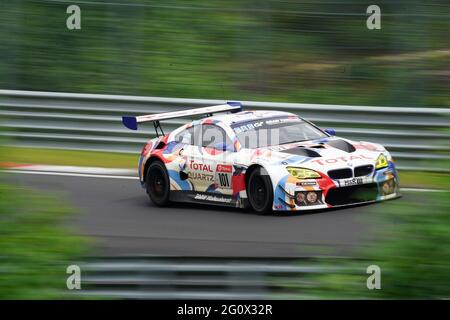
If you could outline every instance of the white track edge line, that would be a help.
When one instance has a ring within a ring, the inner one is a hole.
[[[446,190],[432,189],[414,188],[400,188],[400,191],[413,192],[447,192]]]
[[[72,173],[57,172],[41,171],[33,171],[21,170],[7,169],[5,170],[0,170],[1,172],[14,173],[36,174],[41,175],[47,175],[66,176],[85,177],[102,178],[121,179],[136,180],[140,178],[133,176],[108,175],[98,174],[94,174]],[[419,188],[400,188],[400,191],[413,192],[446,192],[446,190],[431,189]]]

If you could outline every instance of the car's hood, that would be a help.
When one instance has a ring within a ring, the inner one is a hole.
[[[361,165],[374,164],[380,153],[387,151],[381,145],[365,142],[358,142],[336,137],[330,137],[312,141],[300,142],[269,147],[260,149],[265,151],[261,154],[269,155],[272,161],[291,166],[297,166],[322,171],[333,169],[349,167],[353,167]]]

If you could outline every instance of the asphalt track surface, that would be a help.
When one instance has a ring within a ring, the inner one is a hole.
[[[200,256],[265,257],[287,257],[311,255],[351,255],[361,248],[372,244],[376,230],[384,227],[380,220],[380,214],[386,207],[387,203],[380,203],[308,214],[303,213],[261,216],[239,209],[235,209],[187,204],[176,204],[166,208],[158,208],[153,206],[137,180],[88,177],[42,175],[11,173],[11,179],[22,185],[43,191],[51,191],[80,210],[80,214],[70,222],[79,233],[91,237],[94,241],[93,254],[108,255],[143,255]],[[393,201],[407,201],[418,194],[406,193],[403,198]]]

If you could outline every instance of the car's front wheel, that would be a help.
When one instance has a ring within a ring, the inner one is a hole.
[[[247,191],[247,195],[249,203],[251,207],[256,213],[261,214],[266,214],[272,212],[273,198],[273,190],[271,181],[269,176],[265,169],[260,167],[251,172],[248,180]]]
[[[156,206],[164,206],[169,203],[170,189],[170,182],[168,174],[164,164],[161,161],[157,160],[150,164],[147,172],[146,181],[146,189],[147,193],[152,201]]]

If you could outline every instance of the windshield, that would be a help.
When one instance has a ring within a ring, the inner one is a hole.
[[[305,121],[296,117],[288,116],[289,117],[284,117],[261,119],[256,119],[251,121],[234,124],[232,127],[236,134],[241,144],[245,148],[257,148],[310,140],[319,139],[327,136],[321,131]]]

